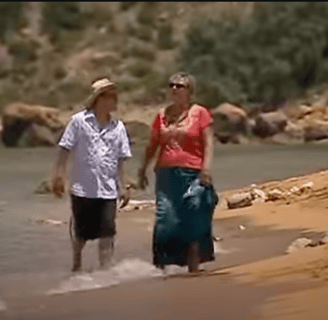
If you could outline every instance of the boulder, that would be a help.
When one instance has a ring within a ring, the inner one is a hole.
[[[305,237],[303,237],[295,240],[287,249],[285,253],[292,253],[309,246],[313,246],[313,240],[309,239]]]
[[[305,117],[307,115],[309,115],[313,113],[314,111],[313,107],[305,105],[301,105],[297,107],[297,119],[301,119]]]
[[[277,112],[262,113],[258,115],[255,119],[255,127],[253,128],[253,132],[254,134],[263,138],[268,137],[283,131],[284,129],[287,125],[287,120],[288,120],[285,114],[280,111],[275,111]]]
[[[283,192],[277,189],[272,189],[274,190],[270,190],[267,194],[267,201],[273,201],[285,199],[285,196]]]
[[[12,103],[5,108],[3,112],[3,123],[2,140],[6,146],[14,147],[17,146],[36,146],[40,145],[45,146],[50,146],[55,145],[64,129],[65,125],[60,119],[60,111],[56,108],[41,106],[32,106],[21,103]]]
[[[225,131],[232,132],[236,132],[247,133],[247,115],[245,111],[241,108],[231,104],[227,103],[223,103],[216,108],[212,110],[213,118],[214,122],[213,126],[214,130],[214,133],[225,132]]]
[[[235,194],[232,196],[226,199],[227,201],[228,208],[231,209],[240,208],[253,205],[252,204],[252,196],[250,192],[243,192],[245,193],[241,193]]]
[[[304,142],[304,132],[305,134],[304,126],[299,122],[295,122],[297,123],[288,120],[287,123],[286,127],[284,128],[284,132],[287,136],[293,140],[297,141]]]
[[[304,138],[305,142],[307,142],[317,140],[327,139],[328,137],[328,121],[321,120],[317,119],[307,119],[306,123],[304,125]]]
[[[131,144],[137,144],[144,143],[149,139],[150,133],[150,127],[146,124],[142,122],[136,121],[124,121],[124,124]]]

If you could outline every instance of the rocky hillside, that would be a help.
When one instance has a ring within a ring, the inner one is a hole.
[[[179,47],[184,40],[185,31],[191,21],[210,15],[232,20],[236,16],[242,17],[251,13],[253,3],[245,3],[157,2],[90,2],[62,3],[28,2],[22,3],[22,11],[19,23],[15,30],[8,29],[2,36],[0,43],[0,111],[9,103],[16,101],[44,105],[68,110],[83,102],[89,91],[90,82],[94,79],[105,75],[118,82],[121,93],[120,102],[126,105],[147,105],[160,102],[165,99],[165,87],[168,76],[178,70],[178,57]],[[14,9],[18,11],[18,2]]]

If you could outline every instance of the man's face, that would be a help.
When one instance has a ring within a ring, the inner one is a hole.
[[[116,111],[117,109],[117,93],[116,88],[108,88],[99,95],[97,101],[97,107],[107,111],[108,112]]]

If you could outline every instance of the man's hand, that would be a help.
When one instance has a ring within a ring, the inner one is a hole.
[[[148,184],[148,180],[146,176],[145,170],[141,169],[138,172],[138,188],[142,189],[143,190],[147,187],[149,183]]]
[[[120,207],[119,207],[120,209],[126,206],[128,203],[130,199],[130,190],[126,188],[120,188],[119,193]]]
[[[54,179],[52,181],[52,190],[56,197],[61,198],[62,198],[63,195],[65,191],[65,183],[63,178],[61,177],[54,177]]]
[[[202,184],[206,186],[207,185],[211,185],[213,181],[212,178],[211,174],[209,170],[203,170],[199,173],[199,177],[201,184]]]

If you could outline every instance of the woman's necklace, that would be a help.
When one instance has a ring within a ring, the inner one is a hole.
[[[183,110],[176,108],[175,109],[171,106],[167,114],[168,120],[168,124],[177,124],[183,120],[184,119],[185,119],[189,111],[190,105],[188,108],[184,108]]]

